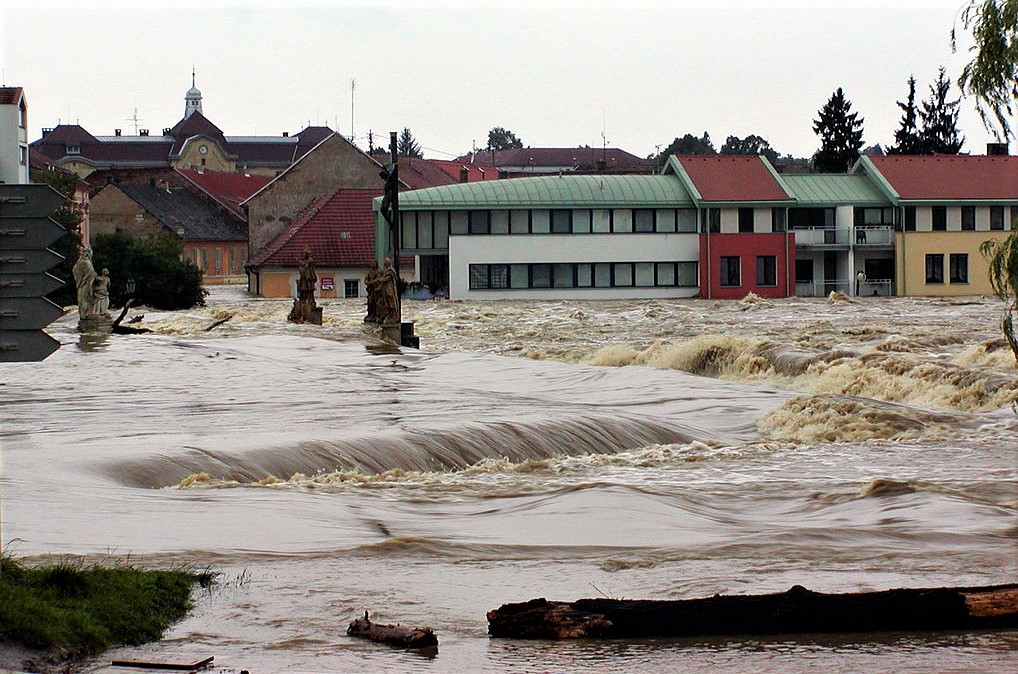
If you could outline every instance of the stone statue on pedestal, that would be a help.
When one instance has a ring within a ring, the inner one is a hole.
[[[96,316],[94,286],[96,275],[92,260],[92,250],[83,246],[79,248],[79,258],[71,269],[76,284],[78,309],[80,320]]]
[[[310,248],[306,248],[299,266],[299,277],[297,283],[297,296],[294,300],[293,306],[287,320],[294,323],[306,323],[310,322],[320,324],[320,312],[316,312],[317,305],[314,295],[317,279],[314,262]],[[314,320],[318,316],[318,321]]]

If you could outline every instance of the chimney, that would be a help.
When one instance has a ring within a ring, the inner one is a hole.
[[[469,171],[467,167],[464,166],[460,168],[459,175],[459,179],[460,183],[464,183],[468,182],[469,175]]]
[[[163,130],[162,135],[165,136],[169,136],[172,129],[169,127],[165,127]]]
[[[287,137],[289,136],[289,132],[285,131],[283,132],[282,133],[282,137],[286,138]]]
[[[115,131],[114,132],[116,137],[120,137],[122,134],[122,130],[118,128],[113,130]]]
[[[1002,143],[994,142],[992,143],[987,143],[987,147],[986,152],[987,156],[1009,156],[1009,147],[1008,143]]]
[[[42,137],[45,137],[50,134],[53,130],[53,128],[47,128],[43,127],[41,131],[42,133]]]
[[[147,129],[139,129],[139,135],[142,136],[149,136],[149,130]]]

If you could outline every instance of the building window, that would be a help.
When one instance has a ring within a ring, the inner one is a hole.
[[[545,234],[550,233],[550,214],[548,210],[544,209],[540,209],[531,211],[531,233],[536,234]]]
[[[488,278],[488,269],[489,265],[483,264],[471,264],[469,267],[469,286],[471,290],[475,290],[488,289],[489,285]]]
[[[786,212],[785,208],[775,207],[771,209],[772,232],[786,232]]]
[[[721,213],[720,209],[714,208],[709,208],[702,211],[703,215],[702,225],[705,233],[720,233],[721,225]]]
[[[344,298],[357,298],[359,295],[359,281],[356,279],[344,279]]]
[[[904,225],[903,224],[904,231],[916,231],[917,212],[915,206],[906,206],[904,209],[903,219]]]
[[[469,211],[469,234],[490,234],[490,217],[488,211]]]
[[[949,258],[950,272],[950,283],[955,284],[968,284],[968,254],[962,253],[960,254],[950,254]]]
[[[740,257],[736,256],[722,256],[720,260],[720,285],[723,287],[737,287],[741,285],[740,272]]]
[[[630,233],[633,231],[632,210],[628,209],[613,209],[612,214],[612,231],[616,233]]]
[[[463,235],[468,233],[468,213],[464,211],[452,211],[450,214],[450,235]]]
[[[768,286],[773,287],[777,285],[776,278],[776,256],[757,256],[756,263],[757,286]]]
[[[235,275],[240,273],[239,264],[239,257],[237,248],[229,248],[229,273]]]
[[[433,213],[433,230],[434,234],[433,243],[435,249],[448,249],[449,231],[449,211],[439,211]]]
[[[752,233],[754,230],[754,209],[750,208],[742,207],[738,209],[738,229],[739,233]]]
[[[27,130],[27,107],[23,100],[19,106],[19,127]]]
[[[947,227],[947,211],[946,207],[940,206],[936,206],[931,208],[932,227],[932,231],[946,231]]]
[[[588,209],[577,209],[572,211],[572,229],[573,233],[582,234],[589,234],[591,231],[591,211]]]
[[[69,144],[65,146],[65,151],[67,155],[80,155],[80,145],[74,144]]]
[[[676,211],[677,221],[677,231],[681,232],[696,233],[697,229],[696,218],[696,209],[680,209]]]
[[[942,284],[944,281],[943,254],[927,254],[925,258],[926,270],[926,284]]]
[[[215,275],[222,275],[222,249],[219,247],[214,247],[214,271]]]
[[[495,210],[491,211],[490,220],[490,234],[509,234],[509,211],[503,210]]]
[[[633,265],[630,263],[613,263],[613,285],[617,287],[628,287],[633,285]]]
[[[565,209],[557,209],[551,211],[551,232],[559,234],[567,234],[572,232],[571,221],[572,211]]]
[[[19,146],[20,154],[20,164],[25,167],[28,163],[28,148],[23,146]]]
[[[676,231],[676,209],[657,209],[656,215],[655,231],[663,233],[670,233]]]
[[[812,259],[796,259],[795,263],[796,281],[798,283],[812,283],[814,278],[814,263]]]
[[[633,230],[638,233],[651,233],[655,231],[655,214],[653,210],[647,209],[637,209],[633,211]]]
[[[976,210],[974,206],[963,206],[961,209],[961,227],[962,231],[974,231],[976,227]]]
[[[530,211],[526,210],[512,210],[510,213],[510,234],[529,234],[530,230]]]
[[[854,224],[859,225],[889,225],[893,224],[893,208],[889,207],[885,208],[878,208],[856,207],[854,210]]]
[[[996,230],[1000,231],[1004,230],[1004,206],[992,206],[990,209],[990,230]]]
[[[471,290],[520,289],[552,289],[634,287],[696,287],[698,280],[698,264],[694,262],[623,262],[619,263],[553,263],[469,264],[469,282]]]

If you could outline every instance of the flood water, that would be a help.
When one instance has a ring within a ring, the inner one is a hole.
[[[149,565],[206,564],[222,574],[217,589],[197,593],[197,608],[159,643],[114,651],[117,658],[215,656],[217,667],[260,672],[387,671],[480,672],[860,671],[1013,671],[1018,665],[1018,632],[995,632],[623,641],[523,642],[487,638],[485,613],[505,602],[599,596],[672,599],[782,591],[797,583],[819,592],[1016,582],[1018,573],[1018,369],[997,338],[1000,304],[988,299],[576,302],[408,302],[404,310],[422,337],[422,351],[387,346],[362,329],[363,300],[325,301],[325,326],[287,326],[288,302],[246,299],[240,290],[221,288],[205,308],[173,313],[140,310],[151,335],[81,337],[69,315],[51,328],[63,347],[43,363],[4,365],[0,371],[3,544],[28,562],[72,555]],[[366,610],[378,621],[430,625],[440,637],[437,655],[398,651],[346,637],[346,624]],[[231,320],[207,333],[203,328],[226,315]]]

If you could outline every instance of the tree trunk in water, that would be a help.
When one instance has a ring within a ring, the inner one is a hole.
[[[347,631],[348,635],[372,640],[403,648],[422,648],[437,647],[438,643],[437,637],[431,628],[425,627],[416,627],[375,623],[370,620],[366,611],[364,617],[356,619],[350,624]]]
[[[940,630],[1018,627],[1018,584],[971,588],[896,589],[887,591],[840,594],[816,593],[797,585],[784,593],[750,596],[722,596],[678,601],[583,599],[572,602],[550,602],[543,598],[515,604],[506,604],[488,613],[489,634],[496,637],[532,639],[665,637],[716,635]]]

